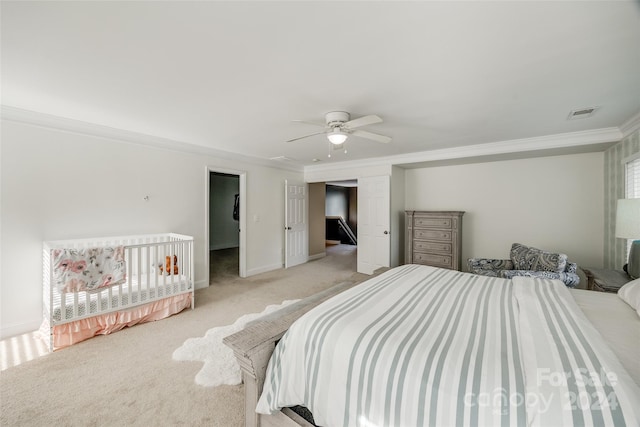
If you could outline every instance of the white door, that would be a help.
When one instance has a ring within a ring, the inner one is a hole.
[[[307,221],[308,215],[307,208],[308,204],[307,189],[307,184],[300,182],[296,182],[285,180],[285,269],[308,261],[308,232]]]
[[[390,176],[385,176],[358,178],[358,238],[357,271],[366,274],[371,274],[380,267],[389,267],[390,261]]]

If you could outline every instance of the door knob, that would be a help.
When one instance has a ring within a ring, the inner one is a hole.
[[[293,228],[289,227],[285,227],[285,230],[290,230]]]
[[[389,233],[386,229],[384,232],[385,235],[389,234]]]

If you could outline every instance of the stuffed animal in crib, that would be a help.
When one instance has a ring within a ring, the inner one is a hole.
[[[173,274],[171,271],[171,256],[166,256],[165,261],[165,266],[159,265],[159,269],[161,275],[162,274],[166,272],[166,275],[172,275],[170,274],[178,275],[179,270],[177,264],[178,260],[176,255],[174,255],[173,258]]]

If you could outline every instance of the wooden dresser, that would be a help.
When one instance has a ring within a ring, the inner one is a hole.
[[[421,264],[461,271],[461,259],[462,217],[465,212],[459,211],[405,211],[406,215],[405,225],[406,229],[405,244],[405,264]]]

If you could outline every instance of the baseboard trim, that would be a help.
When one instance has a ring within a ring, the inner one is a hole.
[[[231,244],[233,245],[225,244],[213,244],[215,245],[210,245],[209,249],[210,251],[227,249],[238,248],[239,248],[239,245],[237,244]]]
[[[261,267],[247,270],[247,277],[253,276],[259,274],[275,270],[283,268],[283,264],[277,263],[279,264],[274,264]]]
[[[206,288],[210,285],[209,284],[207,280],[199,280],[195,282],[195,287],[196,291],[198,289]]]
[[[0,339],[4,339],[27,333],[37,331],[40,327],[42,323],[42,319],[37,321],[33,321],[17,324],[15,324],[0,328]]]
[[[322,258],[326,256],[326,252],[322,252],[320,253],[308,256],[308,261],[312,261],[313,260]]]

